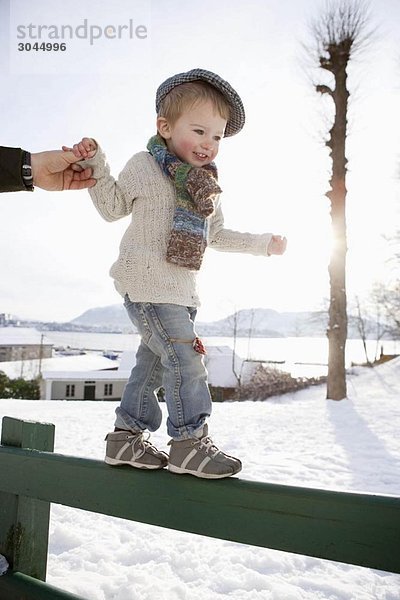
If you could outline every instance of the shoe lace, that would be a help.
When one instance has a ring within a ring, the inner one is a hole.
[[[213,458],[219,454],[221,452],[209,436],[205,436],[199,440],[199,448],[205,448],[206,454],[210,453]]]
[[[144,434],[143,432],[139,432],[139,433],[132,435],[129,442],[132,447],[132,451],[135,459],[139,459],[145,454],[147,450],[151,448],[157,454],[157,449],[149,440],[150,434],[148,433]]]

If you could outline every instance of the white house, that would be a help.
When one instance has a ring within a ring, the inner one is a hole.
[[[47,372],[43,373],[43,379],[41,389],[41,398],[47,400],[104,400],[113,401],[120,400],[129,374],[122,372],[116,370],[73,372]]]
[[[129,377],[131,370],[135,363],[135,352],[127,351],[122,354],[121,361],[116,369],[114,361],[109,361],[114,366],[105,370],[72,371],[43,371],[41,397],[47,400],[120,400],[126,383]],[[232,349],[227,346],[209,346],[204,357],[209,376],[209,383],[214,400],[222,400],[233,396],[233,392],[239,383],[233,370]],[[235,355],[235,372],[240,373],[243,362],[241,358]]]

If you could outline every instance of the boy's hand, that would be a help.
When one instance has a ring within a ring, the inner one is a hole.
[[[84,137],[79,143],[74,144],[72,148],[66,146],[62,146],[63,151],[72,151],[76,158],[83,160],[93,158],[97,151],[97,145],[95,141],[91,138]]]
[[[287,238],[279,235],[273,235],[269,243],[267,248],[267,252],[268,256],[273,255],[281,255],[285,252],[287,244]]]

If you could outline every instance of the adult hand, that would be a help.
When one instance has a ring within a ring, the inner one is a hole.
[[[31,160],[33,179],[34,185],[48,191],[77,190],[93,187],[96,183],[96,180],[92,178],[92,169],[88,168],[84,169],[75,163],[81,159],[76,157],[72,152],[67,152],[60,150],[53,150],[31,154]]]

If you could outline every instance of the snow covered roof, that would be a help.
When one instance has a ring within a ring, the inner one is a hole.
[[[135,352],[127,351],[123,353],[117,370],[112,371],[76,370],[52,370],[51,372],[43,366],[43,379],[50,380],[128,380],[130,372],[136,361]],[[232,369],[232,349],[228,346],[207,346],[207,353],[204,358],[206,367],[208,372],[208,379],[211,386],[218,387],[222,387],[233,388],[237,386],[237,380]],[[240,373],[242,367],[243,359],[237,355],[235,357],[235,369],[237,373]],[[114,367],[116,366],[115,361],[108,361]],[[80,358],[78,357],[66,357],[69,358]]]
[[[42,359],[41,364],[41,368],[42,372],[49,372],[62,371],[77,372],[94,371],[102,369],[113,369],[117,366],[115,361],[106,358],[100,355],[94,354],[83,354],[85,355],[63,356]],[[10,378],[17,378],[22,377],[25,379],[32,379],[38,376],[40,363],[39,359],[30,359],[22,361],[12,361],[0,362],[0,371],[2,371]]]
[[[121,356],[119,363],[118,370],[121,371],[126,371],[130,372],[133,367],[136,363],[136,352],[134,351],[124,351]]]
[[[48,345],[53,345],[53,342],[46,336],[37,330],[32,328],[16,327],[0,327],[0,346],[41,345],[39,344]]]
[[[117,370],[111,371],[107,370],[105,371],[57,371],[43,372],[42,376],[44,380],[59,381],[97,381],[101,380],[110,381],[126,381],[129,376],[129,372],[121,372]]]

